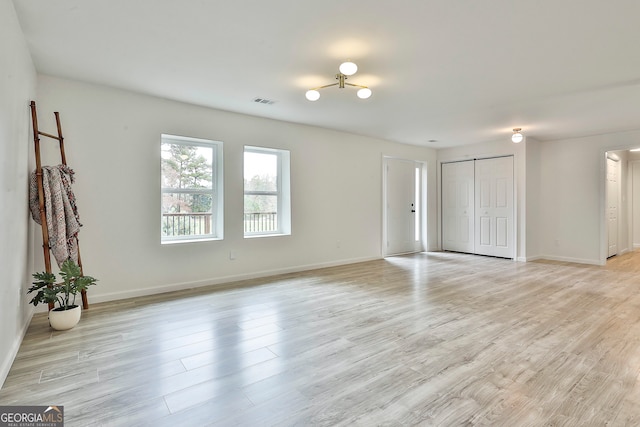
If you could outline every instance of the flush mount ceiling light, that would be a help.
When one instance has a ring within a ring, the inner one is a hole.
[[[513,134],[511,138],[513,143],[520,143],[523,139],[524,138],[521,132],[522,129],[520,128],[514,128],[513,130]]]
[[[342,63],[339,67],[339,72],[335,77],[339,82],[313,88],[307,91],[305,95],[309,101],[317,101],[320,97],[320,90],[328,87],[337,86],[341,89],[345,87],[345,85],[360,88],[357,92],[357,96],[361,99],[367,99],[372,95],[372,91],[366,86],[348,83],[346,81],[348,77],[356,73],[358,68],[355,63],[349,61]]]

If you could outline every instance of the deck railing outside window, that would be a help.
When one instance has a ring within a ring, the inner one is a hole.
[[[244,213],[244,233],[274,232],[278,230],[277,212],[257,212],[255,213]]]
[[[162,231],[164,236],[178,236],[203,235],[211,233],[211,213],[162,213]],[[276,232],[278,228],[277,212],[259,212],[257,213],[244,213],[244,233]]]
[[[211,234],[211,213],[162,213],[162,234],[165,236],[181,236],[200,235]]]

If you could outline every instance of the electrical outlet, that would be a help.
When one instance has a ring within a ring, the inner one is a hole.
[[[236,252],[234,251],[230,251],[229,254],[229,259],[231,260],[235,260],[236,258]]]

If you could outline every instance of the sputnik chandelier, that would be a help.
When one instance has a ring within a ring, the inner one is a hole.
[[[366,99],[370,97],[373,92],[366,86],[348,83],[346,81],[348,77],[356,73],[358,68],[355,63],[348,61],[343,63],[339,67],[339,72],[335,77],[338,82],[336,83],[326,85],[313,88],[307,91],[305,95],[308,101],[317,101],[320,97],[320,90],[328,87],[337,86],[341,89],[345,87],[345,85],[360,88],[357,92],[357,96],[362,99]]]

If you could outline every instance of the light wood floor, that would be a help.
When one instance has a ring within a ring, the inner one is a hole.
[[[76,328],[66,332],[51,332],[43,314],[35,317],[0,395],[0,405],[64,405],[66,426],[119,425],[126,426],[283,425],[400,426],[410,425],[567,426],[640,425],[640,254],[631,253],[617,258],[604,267],[545,262],[516,263],[508,260],[447,253],[424,253],[245,282],[227,286],[93,305]]]

